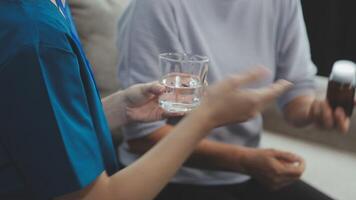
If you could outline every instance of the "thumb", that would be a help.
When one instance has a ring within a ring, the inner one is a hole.
[[[155,97],[159,96],[160,95],[165,91],[165,87],[161,85],[157,82],[152,82],[150,83],[142,84],[138,84],[131,87],[126,90],[126,98],[128,102],[129,106],[135,106],[143,104]]]
[[[153,95],[158,96],[162,94],[165,90],[165,87],[157,82],[150,82],[152,83],[148,83],[139,85],[140,90],[141,94],[147,97],[149,97]]]
[[[303,162],[303,158],[302,158],[299,156],[295,154],[288,152],[280,151],[276,151],[275,153],[275,157],[279,160],[291,163],[302,162]]]
[[[305,169],[306,168],[304,159],[299,156],[288,152],[278,151],[275,155],[277,160],[284,166],[284,175],[291,177],[298,178],[301,176]]]
[[[235,75],[235,76],[232,81],[234,81],[236,85],[242,86],[254,83],[263,79],[264,77],[265,79],[267,75],[271,73],[269,69],[261,66],[262,67],[254,67],[253,69],[243,73],[244,74],[239,75]]]

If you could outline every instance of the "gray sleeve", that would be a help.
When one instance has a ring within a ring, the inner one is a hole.
[[[311,59],[310,47],[303,16],[301,4],[299,0],[281,0],[282,4],[283,4],[281,12],[277,37],[277,47],[278,51],[277,56],[277,64],[276,79],[285,79],[294,83],[294,87],[279,99],[278,104],[281,109],[292,100],[299,96],[308,95],[314,95],[315,87],[315,77],[317,70]]]
[[[120,53],[119,56],[119,79],[121,84],[126,88],[134,84],[148,82],[157,80],[161,77],[158,61],[158,54],[168,52],[184,52],[180,43],[174,13],[174,7],[171,1],[167,0],[133,0],[121,19],[119,25],[119,38],[118,45]],[[132,139],[145,136],[165,125],[165,120],[152,123],[142,123],[129,125],[123,128],[125,139]]]

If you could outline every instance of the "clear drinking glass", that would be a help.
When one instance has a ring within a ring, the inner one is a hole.
[[[204,92],[205,85],[207,84],[207,79],[206,81],[208,70],[209,58],[205,56],[196,55],[179,53],[165,53],[159,55],[159,64],[162,71],[162,76],[159,82],[166,87],[166,92],[160,96],[159,103],[162,108],[168,112],[187,112],[193,109],[199,105]]]

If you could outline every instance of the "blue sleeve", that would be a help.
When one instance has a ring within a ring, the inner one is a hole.
[[[23,48],[0,69],[0,90],[2,94],[0,100],[0,138],[15,164],[25,183],[39,199],[47,199],[80,190],[95,180],[104,170],[102,158],[98,142],[87,101],[85,87],[81,80],[80,68],[76,56],[71,52],[66,50],[43,46],[39,48],[29,46]]]

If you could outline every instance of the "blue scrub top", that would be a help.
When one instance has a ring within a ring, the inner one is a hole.
[[[0,155],[0,199],[48,199],[82,189],[90,184],[105,170],[110,175],[118,170],[116,158],[110,132],[104,114],[99,96],[86,58],[73,38],[70,29],[70,22],[63,17],[56,6],[48,0],[0,0]]]

